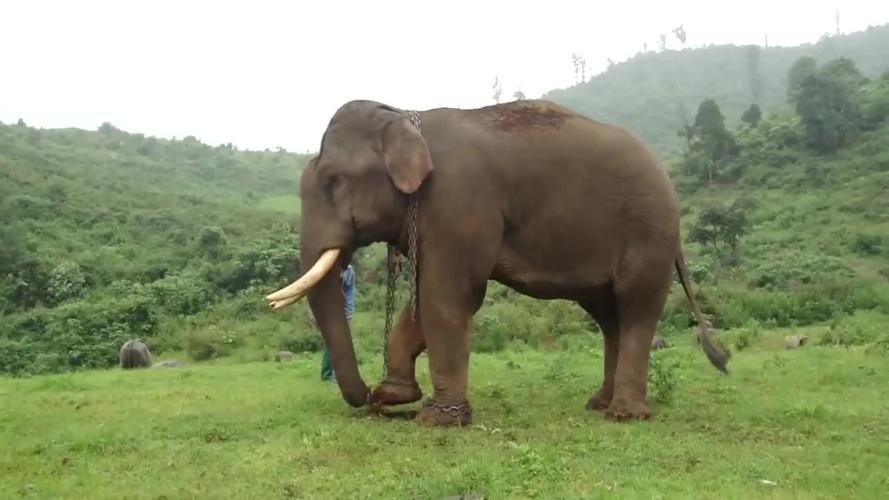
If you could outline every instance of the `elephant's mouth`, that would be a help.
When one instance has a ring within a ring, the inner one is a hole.
[[[323,252],[311,269],[298,279],[289,285],[273,293],[266,296],[271,308],[276,310],[292,304],[305,297],[309,290],[314,286],[329,272],[336,262],[341,253],[341,249],[337,248],[332,248]]]

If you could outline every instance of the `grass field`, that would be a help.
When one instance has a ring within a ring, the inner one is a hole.
[[[730,376],[720,376],[688,341],[656,354],[652,390],[655,416],[651,421],[616,425],[583,408],[589,392],[601,379],[601,353],[592,343],[569,352],[514,350],[488,355],[473,355],[470,390],[476,419],[468,429],[424,429],[409,421],[370,416],[345,405],[335,386],[318,381],[319,355],[303,356],[289,362],[192,364],[182,368],[124,372],[116,370],[0,380],[0,498],[434,498],[473,493],[489,498],[568,498],[610,496],[636,498],[884,498],[889,488],[889,380],[886,357],[860,349],[808,346],[789,351],[779,347],[785,332],[771,331],[732,359]],[[369,357],[361,372],[374,382],[379,375],[379,358]],[[419,362],[422,387],[429,388],[425,356]]]

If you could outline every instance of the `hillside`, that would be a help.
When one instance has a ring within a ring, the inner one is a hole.
[[[862,32],[824,38],[816,43],[793,47],[770,47],[725,45],[678,51],[648,52],[619,63],[588,81],[569,88],[552,90],[544,96],[595,118],[629,127],[649,142],[665,157],[679,151],[682,143],[675,132],[692,119],[699,102],[711,97],[718,101],[731,125],[737,124],[744,110],[756,101],[765,113],[786,109],[787,74],[794,61],[804,56],[811,56],[820,62],[843,56],[853,59],[864,75],[875,78],[889,69],[889,25],[882,25]]]
[[[24,124],[0,125],[0,237],[0,371],[20,375],[112,366],[124,340],[142,337],[156,356],[184,356],[196,361],[230,357],[242,361],[270,360],[276,351],[315,352],[322,346],[319,334],[311,328],[302,306],[271,313],[261,297],[296,277],[299,215],[296,182],[304,157],[283,152],[243,152],[229,146],[208,146],[191,137],[168,141],[123,132],[106,123],[98,131],[33,129]],[[779,114],[735,128],[725,127],[716,101],[700,105],[684,152],[666,162],[680,194],[686,253],[704,311],[719,330],[731,332],[733,349],[743,350],[765,329],[778,327],[829,326],[826,343],[889,347],[889,337],[883,328],[889,309],[889,78],[862,80],[852,61],[840,60],[814,68],[799,90],[802,115]],[[573,303],[530,299],[494,283],[474,323],[473,350],[485,352],[602,343],[595,324]],[[384,247],[377,245],[356,253],[357,297],[354,334],[359,359],[380,351],[385,293],[380,278],[385,271]],[[687,302],[677,284],[658,328],[667,337],[691,335],[693,323]],[[403,303],[407,287],[401,284],[399,299]]]

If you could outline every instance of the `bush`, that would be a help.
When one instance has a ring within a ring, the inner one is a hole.
[[[213,295],[209,284],[192,272],[178,273],[153,282],[147,288],[155,302],[165,311],[170,314],[187,315],[194,314],[202,310],[211,303]]]
[[[234,332],[230,330],[224,330],[214,325],[204,327],[198,327],[185,334],[185,349],[188,355],[193,359],[199,361],[212,359],[229,355],[238,347],[242,345],[243,339]]]
[[[121,298],[112,298],[90,302],[76,302],[64,304],[52,309],[34,310],[28,313],[15,316],[5,329],[7,339],[18,339],[19,347],[26,346],[35,353],[26,357],[29,364],[35,362],[38,354],[42,355],[40,366],[41,372],[54,372],[80,368],[94,368],[112,366],[117,362],[118,351],[123,342],[134,337],[152,337],[157,331],[157,317],[151,309],[151,300],[141,295],[131,295]],[[20,370],[20,363],[7,358],[0,366],[0,371],[12,373]],[[7,350],[15,347],[7,345]]]
[[[878,255],[882,252],[883,240],[883,236],[870,234],[858,234],[855,237],[851,246],[852,250],[856,253],[863,256],[874,256]]]
[[[0,371],[15,376],[32,373],[32,365],[36,356],[37,349],[31,341],[26,338],[19,341],[15,341],[7,338],[0,338]]]
[[[47,294],[49,300],[53,303],[57,304],[70,299],[82,297],[86,294],[88,289],[86,277],[77,263],[70,261],[64,261],[53,269],[49,277]]]
[[[750,285],[760,288],[773,289],[786,289],[796,286],[854,277],[854,273],[850,267],[837,257],[794,250],[787,250],[779,253],[774,253],[759,261],[757,265],[751,271]]]
[[[754,320],[751,320],[746,327],[742,328],[738,333],[735,342],[735,346],[739,352],[744,350],[752,345],[759,340],[762,334],[762,331],[758,322]]]
[[[867,312],[860,312],[834,321],[827,332],[821,336],[818,343],[822,345],[839,346],[862,346],[869,345],[873,349],[888,352],[884,347],[889,347],[889,317],[879,314]]]

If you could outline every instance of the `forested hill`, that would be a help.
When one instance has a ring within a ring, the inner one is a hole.
[[[787,74],[793,63],[802,56],[812,56],[820,63],[840,57],[853,59],[864,76],[874,78],[889,69],[889,25],[882,25],[847,35],[824,37],[816,43],[793,47],[772,47],[723,45],[696,49],[653,51],[638,54],[629,60],[615,64],[606,71],[576,86],[551,91],[544,96],[594,118],[626,126],[643,137],[665,157],[680,150],[682,142],[675,131],[693,120],[698,104],[709,97],[716,100],[722,109],[729,125],[737,124],[743,112],[753,103],[757,103],[766,114],[786,108]]]
[[[272,313],[261,298],[296,277],[298,264],[298,172],[308,158],[282,151],[244,152],[229,145],[209,146],[192,137],[168,141],[125,132],[105,123],[97,131],[37,129],[22,123],[0,126],[0,374],[34,374],[114,365],[122,342],[141,337],[156,356],[187,356],[190,361],[229,357],[245,360],[272,359],[276,351],[311,352],[322,347],[301,306]],[[794,77],[784,92],[791,96],[794,111],[765,117],[749,110],[739,127],[727,126],[719,102],[709,99],[693,105],[692,125],[683,128],[683,152],[666,162],[681,199],[684,245],[702,308],[719,330],[735,330],[734,348],[744,350],[763,327],[790,327],[833,324],[825,342],[876,346],[889,353],[889,161],[889,72],[876,79],[865,78],[852,59],[837,58],[821,63],[802,58],[792,63]],[[534,301],[493,282],[474,323],[473,350],[498,351],[513,345],[536,347],[602,342],[587,314],[568,301]],[[354,254],[357,288],[354,332],[359,356],[379,352],[385,305],[385,247],[377,245]],[[680,286],[675,288],[658,329],[666,337],[689,334],[694,323]],[[408,286],[399,287],[401,304]]]
[[[173,141],[127,133],[105,123],[97,132],[74,129],[44,130],[32,128],[21,122],[17,125],[0,125],[0,194],[2,198],[3,264],[23,266],[30,256],[38,259],[45,272],[67,259],[90,271],[91,278],[99,287],[119,279],[139,280],[162,276],[193,258],[198,247],[211,245],[214,239],[237,241],[277,222],[297,223],[296,171],[305,158],[286,152],[243,152],[230,145],[208,146],[191,137]],[[33,305],[31,300],[20,296],[18,306]],[[0,310],[10,307],[0,303]]]

